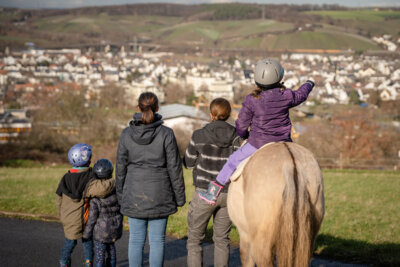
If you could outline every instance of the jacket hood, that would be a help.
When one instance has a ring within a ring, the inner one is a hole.
[[[70,171],[68,171],[68,173],[64,175],[60,182],[56,191],[56,192],[60,197],[63,193],[73,199],[81,199],[82,197],[87,184],[90,180],[94,178],[92,168],[88,168],[86,171],[74,173]]]
[[[207,135],[212,141],[212,143],[217,145],[219,147],[230,147],[233,141],[236,137],[236,132],[235,127],[224,121],[217,120],[210,123],[205,126],[204,128]]]
[[[150,144],[160,131],[161,127],[160,127],[163,122],[161,114],[155,113],[155,119],[153,123],[149,124],[143,124],[141,120],[142,114],[143,113],[136,113],[133,115],[133,119],[129,124],[129,133],[134,142],[141,145],[145,145]]]

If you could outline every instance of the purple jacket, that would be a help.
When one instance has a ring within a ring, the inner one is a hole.
[[[248,138],[248,142],[255,147],[259,148],[264,145],[271,142],[287,141],[291,142],[291,122],[289,116],[289,109],[300,104],[306,100],[314,85],[313,81],[306,81],[298,90],[294,91],[287,89],[276,88],[262,91],[258,100],[251,95],[246,96],[236,122],[236,128],[237,134],[243,138]],[[249,126],[251,126],[250,133],[248,130]]]

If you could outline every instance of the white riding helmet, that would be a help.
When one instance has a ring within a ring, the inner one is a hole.
[[[255,82],[258,86],[265,87],[276,84],[282,80],[284,74],[284,70],[280,63],[276,60],[267,58],[259,61],[257,63],[255,68],[254,77]]]

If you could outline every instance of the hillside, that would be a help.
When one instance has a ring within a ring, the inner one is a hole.
[[[40,47],[84,47],[104,43],[119,45],[130,43],[137,39],[139,43],[145,41],[147,45],[185,50],[234,48],[258,50],[306,49],[375,50],[383,49],[370,40],[373,35],[391,34],[396,40],[399,36],[400,20],[400,10],[356,10],[340,8],[336,6],[313,6],[237,4],[197,5],[157,4],[144,4],[56,10],[32,10],[4,9],[0,11],[0,49],[9,46],[13,48],[22,48],[26,42],[33,42]],[[330,10],[322,10],[323,7]]]

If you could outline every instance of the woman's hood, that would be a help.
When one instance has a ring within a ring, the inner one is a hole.
[[[129,124],[130,128],[129,129],[129,133],[134,142],[141,145],[146,145],[151,143],[160,131],[162,123],[163,123],[161,114],[155,113],[155,119],[153,123],[149,124],[143,124],[141,120],[142,116],[142,113],[136,113],[133,115],[133,119]]]

